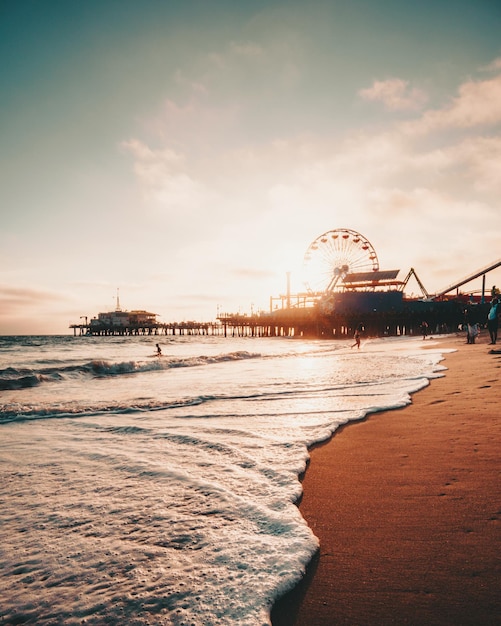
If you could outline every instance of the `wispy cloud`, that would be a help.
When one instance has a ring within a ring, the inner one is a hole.
[[[147,199],[152,199],[163,207],[174,210],[192,210],[200,207],[207,199],[208,191],[203,184],[193,179],[186,171],[186,160],[184,156],[169,148],[158,149],[154,150],[141,141],[134,139],[122,142],[122,147],[134,156],[134,171]]]
[[[501,194],[501,136],[474,136],[465,138],[433,150],[410,154],[408,158],[408,166],[429,175],[440,173],[444,174],[448,172],[460,174],[463,181],[467,182],[476,192]]]
[[[411,88],[409,81],[404,80],[397,78],[392,78],[382,81],[375,81],[371,87],[359,90],[359,95],[366,100],[380,102],[389,110],[394,111],[409,111],[421,109],[426,103],[428,98],[425,92],[417,88]]]
[[[239,278],[249,279],[254,280],[261,280],[269,277],[273,275],[273,270],[263,270],[250,267],[246,268],[234,268],[231,273]]]
[[[174,81],[178,84],[183,86],[187,86],[193,93],[206,95],[208,93],[208,89],[206,85],[203,81],[203,79],[199,80],[192,80],[186,76],[183,70],[177,69],[174,76]]]
[[[454,128],[465,129],[483,126],[485,127],[501,123],[501,74],[486,80],[470,80],[462,84],[458,90],[458,95],[442,108],[429,110],[419,119],[402,124],[402,131],[412,134],[426,134],[434,131]]]
[[[21,313],[25,316],[30,308],[38,308],[44,305],[51,305],[57,302],[67,301],[66,297],[59,293],[39,290],[28,288],[17,288],[6,285],[0,285],[0,309],[3,315],[11,315],[17,313]]]
[[[498,57],[486,66],[480,69],[486,72],[496,72],[501,71],[501,57]]]

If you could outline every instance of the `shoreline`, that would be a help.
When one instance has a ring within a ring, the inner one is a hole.
[[[320,541],[320,548],[299,585],[275,604],[271,616],[273,626],[331,626],[341,624],[361,626],[390,625],[501,625],[501,456],[498,449],[501,438],[501,355],[489,353],[488,336],[485,331],[475,344],[466,344],[464,335],[434,339],[444,348],[457,350],[444,355],[445,376],[430,380],[430,385],[412,395],[412,403],[403,408],[371,414],[359,422],[353,422],[338,429],[328,441],[310,448],[310,462],[304,476],[300,511]]]

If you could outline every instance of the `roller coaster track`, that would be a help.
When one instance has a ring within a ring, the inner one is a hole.
[[[499,260],[481,269],[470,275],[463,278],[459,281],[448,286],[444,289],[434,294],[434,298],[443,296],[451,291],[460,287],[481,276],[486,274],[491,271],[501,266],[501,258]]]

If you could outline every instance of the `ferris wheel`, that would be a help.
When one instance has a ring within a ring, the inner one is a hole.
[[[303,265],[305,276],[305,285],[308,291],[314,293],[330,291],[334,291],[336,287],[350,273],[378,271],[379,265],[377,255],[371,243],[363,236],[355,231],[343,228],[329,231],[316,238],[309,246],[305,254]]]

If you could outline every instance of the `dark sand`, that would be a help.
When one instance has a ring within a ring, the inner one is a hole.
[[[501,355],[490,354],[485,333],[475,345],[466,345],[464,336],[440,339],[440,346],[459,350],[445,357],[445,377],[433,380],[427,388],[415,394],[411,405],[406,408],[372,415],[365,421],[345,426],[327,443],[314,448],[303,482],[304,494],[299,509],[320,541],[320,553],[310,567],[303,583],[276,605],[272,615],[273,626],[334,626],[339,624],[355,626],[404,625],[501,625]]]

